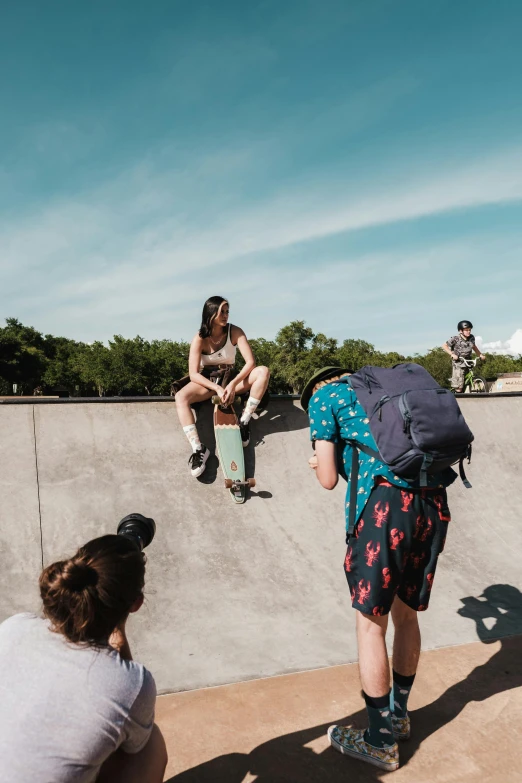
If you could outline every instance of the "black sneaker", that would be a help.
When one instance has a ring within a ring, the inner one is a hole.
[[[188,461],[191,467],[191,475],[194,477],[199,477],[204,471],[206,467],[206,462],[211,452],[202,444],[201,448],[191,454]]]
[[[246,423],[242,423],[240,420],[240,428],[242,444],[245,449],[249,444],[250,440],[250,422]]]

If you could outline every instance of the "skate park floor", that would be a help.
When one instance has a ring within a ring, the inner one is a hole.
[[[413,734],[409,741],[400,743],[400,769],[389,774],[366,763],[341,755],[329,746],[326,736],[327,727],[334,723],[365,728],[366,714],[360,689],[357,663],[159,697],[156,718],[166,740],[169,756],[166,783],[371,783],[391,776],[398,783],[515,783],[522,780],[520,765],[520,727],[522,723],[522,635],[485,644],[479,643],[423,652],[409,703]]]

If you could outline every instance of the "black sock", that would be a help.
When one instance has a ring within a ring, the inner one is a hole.
[[[391,694],[391,708],[396,717],[406,717],[407,713],[407,704],[411,689],[415,678],[415,674],[410,676],[402,675],[393,670],[393,682]]]
[[[369,727],[365,734],[365,738],[368,743],[376,747],[380,747],[393,745],[394,741],[392,727],[390,704],[390,693],[380,697],[372,698],[363,692],[369,719]]]

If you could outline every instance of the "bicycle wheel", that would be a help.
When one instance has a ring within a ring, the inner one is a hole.
[[[474,377],[470,389],[471,393],[487,393],[487,386],[485,380],[480,377]]]

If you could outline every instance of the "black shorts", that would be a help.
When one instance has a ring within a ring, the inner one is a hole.
[[[201,371],[201,373],[205,378],[214,380],[220,385],[222,385],[224,366],[214,366],[216,365],[204,367]],[[171,387],[171,396],[175,398],[176,394],[190,382],[190,376],[187,375],[172,382]],[[228,382],[238,375],[238,370],[232,365],[228,374]]]
[[[344,567],[352,598],[352,606],[365,614],[384,615],[389,612],[395,595],[417,612],[427,610],[439,554],[443,551],[450,516],[445,489],[427,489],[403,490],[382,480],[373,489],[363,512],[355,528],[355,535],[349,539]]]
[[[222,385],[223,373],[228,372],[228,378],[227,383],[229,382],[238,375],[238,370],[233,366],[226,368],[223,365],[217,366],[208,365],[200,371],[205,378],[214,380],[217,384]]]

